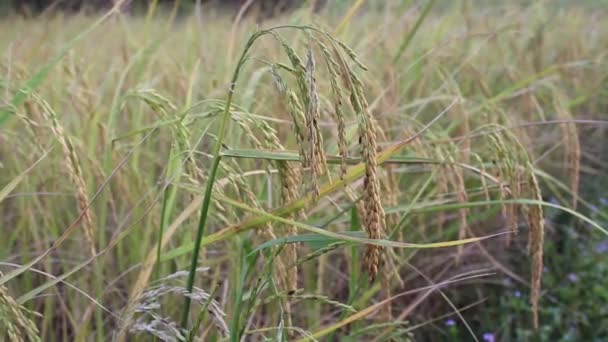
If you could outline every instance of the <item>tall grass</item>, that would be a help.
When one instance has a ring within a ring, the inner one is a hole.
[[[505,328],[484,325],[483,312],[498,304],[487,297],[500,286],[511,292],[510,282],[528,288],[529,305],[516,315],[531,317],[531,329],[541,332],[551,321],[555,289],[542,287],[542,278],[553,276],[542,266],[563,230],[546,217],[556,209],[574,218],[592,240],[606,234],[606,213],[596,208],[585,191],[606,174],[606,115],[608,29],[600,15],[581,6],[564,9],[546,4],[476,8],[467,2],[433,10],[434,0],[420,5],[388,2],[382,10],[371,10],[358,0],[343,16],[315,15],[308,8],[264,23],[260,29],[246,16],[235,22],[220,13],[180,19],[151,11],[145,19],[111,13],[101,18],[59,15],[33,21],[13,17],[0,23],[2,108],[0,114],[0,203],[3,231],[0,318],[10,336],[37,336],[42,340],[147,340],[154,336],[162,340],[324,340],[444,338],[455,332],[435,322],[452,317],[467,327],[457,337],[478,340],[490,328],[506,340],[517,338]],[[240,50],[240,59],[224,53]]]

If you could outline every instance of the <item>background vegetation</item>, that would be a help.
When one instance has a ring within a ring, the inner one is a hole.
[[[9,15],[0,21],[0,229],[0,331],[11,340],[178,340],[509,340],[599,341],[608,338],[608,231],[608,135],[608,29],[601,1],[580,3],[455,1],[330,1],[321,8],[310,1],[289,11],[251,12],[204,3],[195,11],[191,2],[142,7],[140,12],[113,11],[106,4],[93,13],[75,6],[73,12],[44,11],[44,5],[22,15]]]

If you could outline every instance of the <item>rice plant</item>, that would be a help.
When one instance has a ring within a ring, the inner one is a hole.
[[[606,177],[606,32],[599,11],[583,5],[564,7],[546,3],[473,6],[477,3],[464,0],[455,4],[432,1],[353,2],[339,15],[337,2],[318,14],[309,6],[259,24],[243,10],[235,19],[210,6],[208,14],[181,17],[151,5],[145,17],[120,12],[120,1],[103,16],[53,15],[36,19],[10,18],[0,22],[0,92],[0,198],[2,241],[0,292],[1,336],[13,340],[160,340],[164,341],[315,340],[526,339],[554,339],[566,324],[555,318],[563,300],[555,284],[554,262],[572,239],[584,236],[589,246],[606,238],[607,209],[596,204]],[[578,339],[602,338],[601,313],[589,318],[597,327],[585,325],[582,319],[571,325]],[[516,290],[526,301],[513,309],[498,299]],[[596,264],[605,266],[606,258],[600,253]],[[599,288],[594,302],[604,303]],[[585,312],[569,307],[574,316]]]

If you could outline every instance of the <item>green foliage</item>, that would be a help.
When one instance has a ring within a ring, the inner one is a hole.
[[[235,24],[232,17],[210,12],[178,19],[171,13],[149,11],[146,18],[116,14],[97,20],[83,14],[29,20],[17,17],[0,22],[0,189],[0,266],[5,302],[27,315],[14,315],[43,340],[136,340],[183,338],[190,340],[411,340],[492,340],[605,340],[608,313],[606,231],[608,225],[606,131],[608,29],[597,6],[542,3],[395,1],[335,1],[319,16],[309,6],[259,26],[251,16]],[[531,326],[529,232],[540,227],[545,233],[539,330]],[[386,225],[379,238],[369,236],[369,208],[384,212]],[[90,212],[97,250],[86,249],[81,218]],[[366,278],[369,262],[364,250],[382,251],[375,281]],[[66,165],[76,168],[83,182],[75,185]],[[372,174],[378,182],[378,193],[367,192]],[[69,154],[52,146],[70,140]],[[296,268],[297,282],[289,288],[288,274]]]
[[[488,292],[489,299],[484,314],[474,321],[476,330],[492,334],[496,340],[557,341],[602,341],[608,337],[607,322],[608,310],[605,304],[608,299],[608,292],[603,283],[608,275],[608,239],[604,236],[582,232],[578,229],[571,229],[577,223],[555,210],[550,210],[547,218],[556,229],[545,249],[546,263],[543,280],[545,291],[542,301],[541,324],[539,331],[532,330],[528,325],[529,299],[524,285],[505,277],[502,286],[493,286]],[[444,322],[447,334],[456,339],[466,339],[469,335],[458,322],[451,319]],[[605,198],[601,198],[597,206],[592,208],[596,221],[605,226],[608,222],[598,214],[608,212],[608,203]],[[525,264],[515,262],[514,267],[524,267]]]

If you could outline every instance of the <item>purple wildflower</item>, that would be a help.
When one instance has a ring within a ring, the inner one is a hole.
[[[604,205],[604,206],[608,205],[608,198],[604,197],[601,197],[599,200],[600,204]]]
[[[595,248],[595,252],[600,254],[608,252],[608,240],[605,240],[598,243]]]
[[[578,276],[574,273],[569,273],[567,276],[568,280],[573,283],[577,282],[578,280]]]
[[[483,340],[487,342],[494,342],[495,340],[495,335],[492,333],[484,333],[483,336]]]
[[[455,326],[456,325],[456,321],[452,319],[449,319],[445,321],[445,325],[449,327]]]
[[[521,293],[519,290],[518,290],[514,291],[514,293],[515,297],[520,298],[522,294]]]

